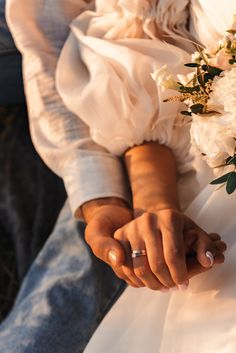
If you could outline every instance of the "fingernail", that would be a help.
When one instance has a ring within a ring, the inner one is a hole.
[[[115,264],[117,259],[116,252],[114,250],[110,250],[108,254],[108,258],[109,262],[111,262],[114,266]]]
[[[165,293],[169,292],[169,288],[164,288],[160,289],[160,292]]]
[[[209,259],[210,263],[210,267],[212,267],[214,263],[214,257],[212,253],[213,252],[207,251],[206,252],[206,257]]]
[[[188,289],[189,283],[187,282],[185,283],[179,284],[178,287],[181,291],[184,291]]]

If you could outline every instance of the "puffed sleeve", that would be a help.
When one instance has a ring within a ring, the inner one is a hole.
[[[55,75],[58,58],[69,31],[69,25],[71,21],[86,10],[94,8],[94,0],[59,0],[55,1],[47,0],[7,0],[7,20],[17,46],[23,57],[23,73],[29,116],[31,134],[35,147],[47,165],[63,179],[66,188],[73,213],[85,202],[95,199],[109,197],[117,197],[129,201],[128,182],[122,162],[119,158],[111,154],[103,147],[97,144],[91,139],[87,125],[81,120],[78,114],[74,114],[66,107],[57,91],[55,81]]]
[[[162,87],[158,87],[151,77],[151,73],[167,64],[173,74],[185,73],[184,64],[189,61],[189,55],[181,46],[187,43],[183,38],[187,36],[186,24],[188,15],[187,8],[187,1],[179,1],[177,5],[175,1],[117,1],[97,1],[97,11],[88,11],[77,17],[71,24],[71,31],[60,56],[57,72],[57,87],[67,107],[81,118],[89,127],[92,139],[115,155],[121,155],[129,148],[147,141],[157,141],[168,146],[173,149],[179,162],[179,167],[182,173],[190,168],[189,148],[190,144],[188,128],[182,129],[176,116],[180,108],[178,103],[163,103],[164,98],[174,94]]]

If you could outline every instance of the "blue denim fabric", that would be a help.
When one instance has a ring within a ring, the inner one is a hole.
[[[85,225],[81,222],[76,222],[72,217],[68,204],[66,204],[63,209],[53,232],[27,274],[13,309],[8,317],[0,327],[0,353],[81,353],[100,321],[124,289],[124,283],[116,277],[108,266],[93,256],[83,237]]]
[[[17,50],[6,23],[5,16],[5,0],[0,0],[0,105],[6,105],[20,103],[25,102],[22,77],[22,69],[21,56]]]

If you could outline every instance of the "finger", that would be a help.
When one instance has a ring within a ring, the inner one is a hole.
[[[121,245],[117,240],[113,238],[113,234],[112,234],[107,230],[101,227],[99,223],[94,221],[88,224],[85,231],[85,239],[88,244],[93,252],[95,256],[96,256],[103,261],[112,266],[116,267],[125,264],[125,253]]]
[[[148,258],[146,254],[145,256],[143,256],[132,258],[132,263],[135,276],[147,287],[154,290],[160,290],[163,286],[160,282],[154,275],[152,272],[148,262]],[[143,250],[147,251],[146,248],[145,242],[142,238],[142,237],[139,233],[140,229],[136,229],[136,234],[129,233],[129,237],[130,247],[133,250]],[[142,224],[144,228],[142,230],[145,234],[150,231],[149,227],[144,227],[144,221]]]
[[[124,265],[123,266],[116,268],[113,267],[113,270],[117,276],[118,277],[123,280],[130,285],[137,288],[144,287],[144,284],[137,278],[136,277],[133,271],[133,269],[131,269],[128,267]]]
[[[162,285],[168,288],[174,287],[175,285],[174,281],[172,279],[168,268],[165,262],[165,260],[163,250],[162,240],[161,233],[157,230],[156,229],[155,234],[151,233],[147,234],[146,241],[146,245],[148,261],[151,271]]]
[[[207,268],[213,266],[214,262],[214,257],[216,253],[216,248],[215,244],[211,239],[206,232],[199,228],[199,229],[196,230],[198,234],[197,241],[195,242],[194,249],[196,251],[196,255],[197,259],[202,266]]]
[[[152,272],[148,262],[147,256],[141,256],[133,259],[133,266],[135,275],[143,282],[145,286],[153,290],[159,290],[163,289],[163,286],[161,282],[156,278]]]
[[[130,286],[134,288],[141,288],[137,286],[134,284],[134,283],[128,280],[125,282]]]
[[[214,241],[221,240],[221,236],[219,234],[215,233],[209,233],[208,235],[211,239],[212,240]]]
[[[133,268],[133,263],[131,262],[126,265],[122,266],[122,269],[126,277],[135,285],[140,288],[145,286],[145,285],[136,275]]]
[[[211,269],[211,267],[203,267],[198,261],[195,256],[189,256],[191,257],[187,257],[187,265],[189,277],[189,279],[199,274],[207,271]],[[223,254],[220,252],[216,252],[214,260],[214,264],[221,264],[223,263],[225,259]]]
[[[112,267],[114,268],[112,268],[117,277],[125,281],[126,282],[130,281],[129,280],[129,278],[125,275],[123,270],[122,267],[116,268]]]
[[[193,249],[194,243],[196,242],[197,238],[197,236],[196,231],[192,230],[188,230],[183,232],[184,241],[185,249],[185,254],[186,254]]]
[[[122,271],[122,267],[121,267],[117,269],[113,268],[113,270],[117,277],[124,281],[130,286],[135,288],[139,288],[141,286],[138,286],[125,275],[123,269]]]
[[[214,260],[214,264],[219,264],[224,263],[225,259],[224,253],[223,255],[221,252],[216,252]]]
[[[183,237],[182,225],[178,219],[174,215],[173,219],[172,217],[164,224],[168,224],[168,226],[162,225],[161,230],[163,243],[163,247],[164,257],[172,278],[176,285],[178,285],[180,289],[185,289],[188,285],[188,277],[186,261],[185,256],[185,249]]]
[[[214,242],[215,246],[216,246],[216,250],[220,252],[225,252],[227,248],[227,245],[225,244],[226,243],[220,240],[218,240]]]
[[[143,287],[144,283],[138,278],[137,277],[134,272],[132,259],[131,254],[132,251],[128,240],[128,236],[127,232],[131,230],[127,227],[121,229],[119,229],[114,233],[114,237],[118,240],[125,252],[126,261],[124,265],[120,266],[123,273],[129,280],[131,282],[136,286],[139,287]]]

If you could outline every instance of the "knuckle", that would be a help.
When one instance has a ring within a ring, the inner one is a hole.
[[[171,210],[167,210],[165,214],[165,225],[169,230],[173,230],[173,229],[181,224],[181,219],[179,215],[176,211]]]
[[[153,273],[158,276],[159,275],[163,273],[165,269],[166,265],[164,261],[160,260],[162,261],[158,261],[150,265]]]
[[[134,271],[135,275],[139,278],[145,278],[146,274],[146,268],[144,266],[140,266],[140,267],[134,269]]]
[[[175,264],[179,262],[180,260],[184,258],[184,253],[182,249],[176,248],[174,248],[170,250],[169,251],[167,255],[167,262],[170,264]]]
[[[152,225],[152,214],[148,212],[145,212],[142,216],[143,220],[145,225],[149,227]]]

